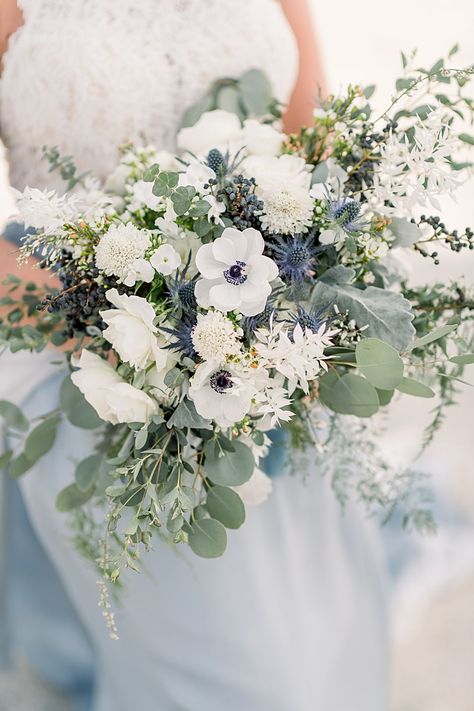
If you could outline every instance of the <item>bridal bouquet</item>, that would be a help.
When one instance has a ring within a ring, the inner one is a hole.
[[[245,520],[245,506],[263,502],[272,486],[260,464],[271,446],[269,431],[283,426],[290,447],[324,449],[336,426],[346,427],[344,414],[368,419],[387,406],[396,392],[427,399],[441,393],[440,402],[452,399],[452,383],[473,359],[465,323],[474,301],[464,286],[447,284],[415,289],[408,287],[397,255],[408,248],[439,263],[442,246],[459,253],[474,246],[473,231],[449,228],[437,214],[439,196],[454,192],[471,164],[462,155],[474,142],[472,135],[456,133],[454,117],[474,107],[463,91],[472,71],[447,70],[441,61],[430,70],[406,71],[390,110],[374,120],[369,102],[374,87],[351,86],[344,95],[321,100],[310,125],[294,135],[283,134],[265,77],[254,71],[237,80],[218,81],[202,105],[193,107],[177,137],[178,157],[154,147],[123,146],[117,169],[102,183],[88,175],[78,175],[72,162],[51,148],[46,154],[73,189],[63,195],[28,187],[17,199],[21,217],[35,231],[26,235],[19,258],[35,257],[62,282],[60,288],[42,289],[11,276],[6,299],[10,312],[0,328],[1,341],[13,351],[64,345],[70,369],[60,388],[60,408],[39,418],[33,430],[18,407],[2,401],[0,411],[10,432],[25,433],[24,442],[4,455],[13,478],[25,473],[53,445],[61,419],[97,431],[97,448],[77,464],[74,481],[59,494],[57,505],[63,511],[75,511],[77,540],[110,580],[117,580],[123,565],[136,568],[141,546],[149,547],[154,530],[205,557],[221,556],[226,546],[226,529],[238,529]],[[381,504],[394,505],[394,494],[387,479],[377,487],[376,477],[365,484]],[[95,514],[105,512],[105,524]]]

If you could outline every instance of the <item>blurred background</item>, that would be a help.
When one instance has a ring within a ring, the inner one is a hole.
[[[395,557],[397,572],[393,579],[393,614],[392,711],[474,711],[474,508],[473,435],[474,390],[466,387],[459,392],[459,407],[450,412],[436,441],[417,462],[417,467],[431,475],[435,486],[439,533],[425,540],[399,532],[402,552]],[[404,0],[382,5],[374,0],[355,3],[344,0],[337,3],[313,0],[314,16],[330,91],[336,92],[348,83],[377,84],[378,89],[373,101],[378,110],[388,106],[396,77],[400,75],[400,50],[409,51],[418,47],[419,65],[430,65],[459,41],[462,50],[454,59],[456,67],[474,63],[474,2],[468,0]],[[384,447],[388,457],[398,464],[408,464],[416,454],[423,428],[428,422],[432,402],[405,398],[396,403],[385,426]],[[20,662],[15,674],[0,675],[0,711],[62,711],[68,708],[66,702],[47,688]],[[474,283],[474,254],[454,255],[443,249],[440,266],[435,267],[430,260],[413,257],[410,264],[412,284],[431,280],[443,281],[463,275],[468,284]],[[459,191],[457,203],[447,202],[442,206],[446,223],[457,226],[474,225],[474,183],[472,179]],[[5,158],[3,152],[0,161],[0,226],[13,210],[13,199],[8,188]],[[393,554],[393,535],[388,537],[388,546]]]

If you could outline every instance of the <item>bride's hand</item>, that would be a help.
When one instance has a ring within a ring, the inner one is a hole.
[[[310,8],[306,0],[281,0],[283,10],[296,38],[299,51],[299,73],[287,111],[284,117],[285,128],[287,132],[294,132],[299,130],[303,125],[307,125],[311,122],[313,109],[320,89],[323,96],[325,95],[325,81]]]

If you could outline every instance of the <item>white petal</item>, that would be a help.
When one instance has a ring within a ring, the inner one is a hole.
[[[233,310],[239,307],[241,301],[239,292],[239,288],[231,284],[225,282],[211,287],[209,294],[211,304],[216,308],[224,312]]]
[[[245,238],[247,244],[246,257],[246,262],[253,255],[261,255],[263,252],[265,244],[262,236],[260,232],[253,228],[247,228],[242,233]]]
[[[205,308],[209,308],[210,304],[210,299],[209,294],[210,290],[213,286],[217,284],[222,283],[221,280],[215,280],[201,279],[196,282],[195,288],[195,295],[197,302],[201,307]]]
[[[271,292],[271,288],[268,282],[261,280],[257,282],[248,280],[240,286],[240,298],[244,301],[258,301],[268,296]]]
[[[220,237],[212,243],[212,248],[213,254],[216,260],[225,264],[226,265],[230,265],[234,264],[237,258],[235,252],[235,246],[233,241],[225,237]]]
[[[246,261],[247,251],[247,241],[243,233],[235,228],[229,227],[224,230],[221,237],[231,241],[234,246],[235,252],[235,260]]]
[[[242,301],[242,302],[239,308],[240,312],[245,316],[254,316],[260,313],[265,309],[267,297],[265,296],[257,301]]]
[[[201,246],[196,255],[196,265],[201,274],[207,279],[215,279],[222,275],[227,266],[221,262],[218,262],[214,256],[213,249],[213,243],[207,244]]]

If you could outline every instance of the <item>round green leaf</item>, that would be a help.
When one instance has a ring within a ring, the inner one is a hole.
[[[433,390],[424,384],[416,380],[409,378],[404,377],[401,382],[397,387],[399,391],[413,396],[429,398],[434,397],[435,394]]]
[[[85,429],[95,429],[103,423],[93,408],[85,399],[81,392],[74,384],[68,375],[63,381],[60,390],[60,404],[68,419],[74,426]]]
[[[75,472],[75,481],[77,486],[80,491],[85,492],[89,489],[99,476],[99,471],[103,461],[103,455],[98,453],[91,455],[80,462],[77,466]]]
[[[34,463],[51,449],[55,441],[59,419],[57,418],[49,418],[41,423],[31,431],[26,440],[25,445],[25,454],[30,461]]]
[[[3,417],[7,426],[15,430],[26,432],[27,431],[29,424],[27,419],[19,408],[15,404],[5,400],[0,400],[0,417]]]
[[[376,413],[380,405],[377,392],[368,380],[360,376],[351,373],[347,373],[336,381],[330,398],[331,404],[330,406],[333,410],[342,414],[350,414],[362,417],[369,417]]]
[[[204,466],[205,473],[212,482],[224,486],[238,486],[248,481],[255,467],[255,463],[253,455],[250,449],[244,443],[237,441],[233,442],[234,452],[227,451],[221,452],[216,457],[215,444],[211,441],[206,444],[205,449],[206,458]]]
[[[56,499],[56,506],[59,511],[64,512],[70,511],[81,506],[91,498],[93,493],[93,487],[86,492],[81,492],[75,484],[71,484],[59,492],[59,493]]]
[[[363,338],[356,346],[356,359],[358,368],[374,387],[385,390],[392,390],[399,384],[403,376],[404,365],[400,356],[396,350],[388,344],[376,338]]]
[[[218,521],[211,518],[205,518],[193,522],[189,536],[189,544],[193,552],[197,555],[206,558],[213,558],[221,556],[225,551],[227,543],[227,535],[224,526]]]
[[[236,492],[229,488],[220,486],[213,486],[209,491],[207,497],[207,508],[211,516],[221,522],[226,528],[235,529],[239,528],[245,522],[245,507],[240,497]]]

